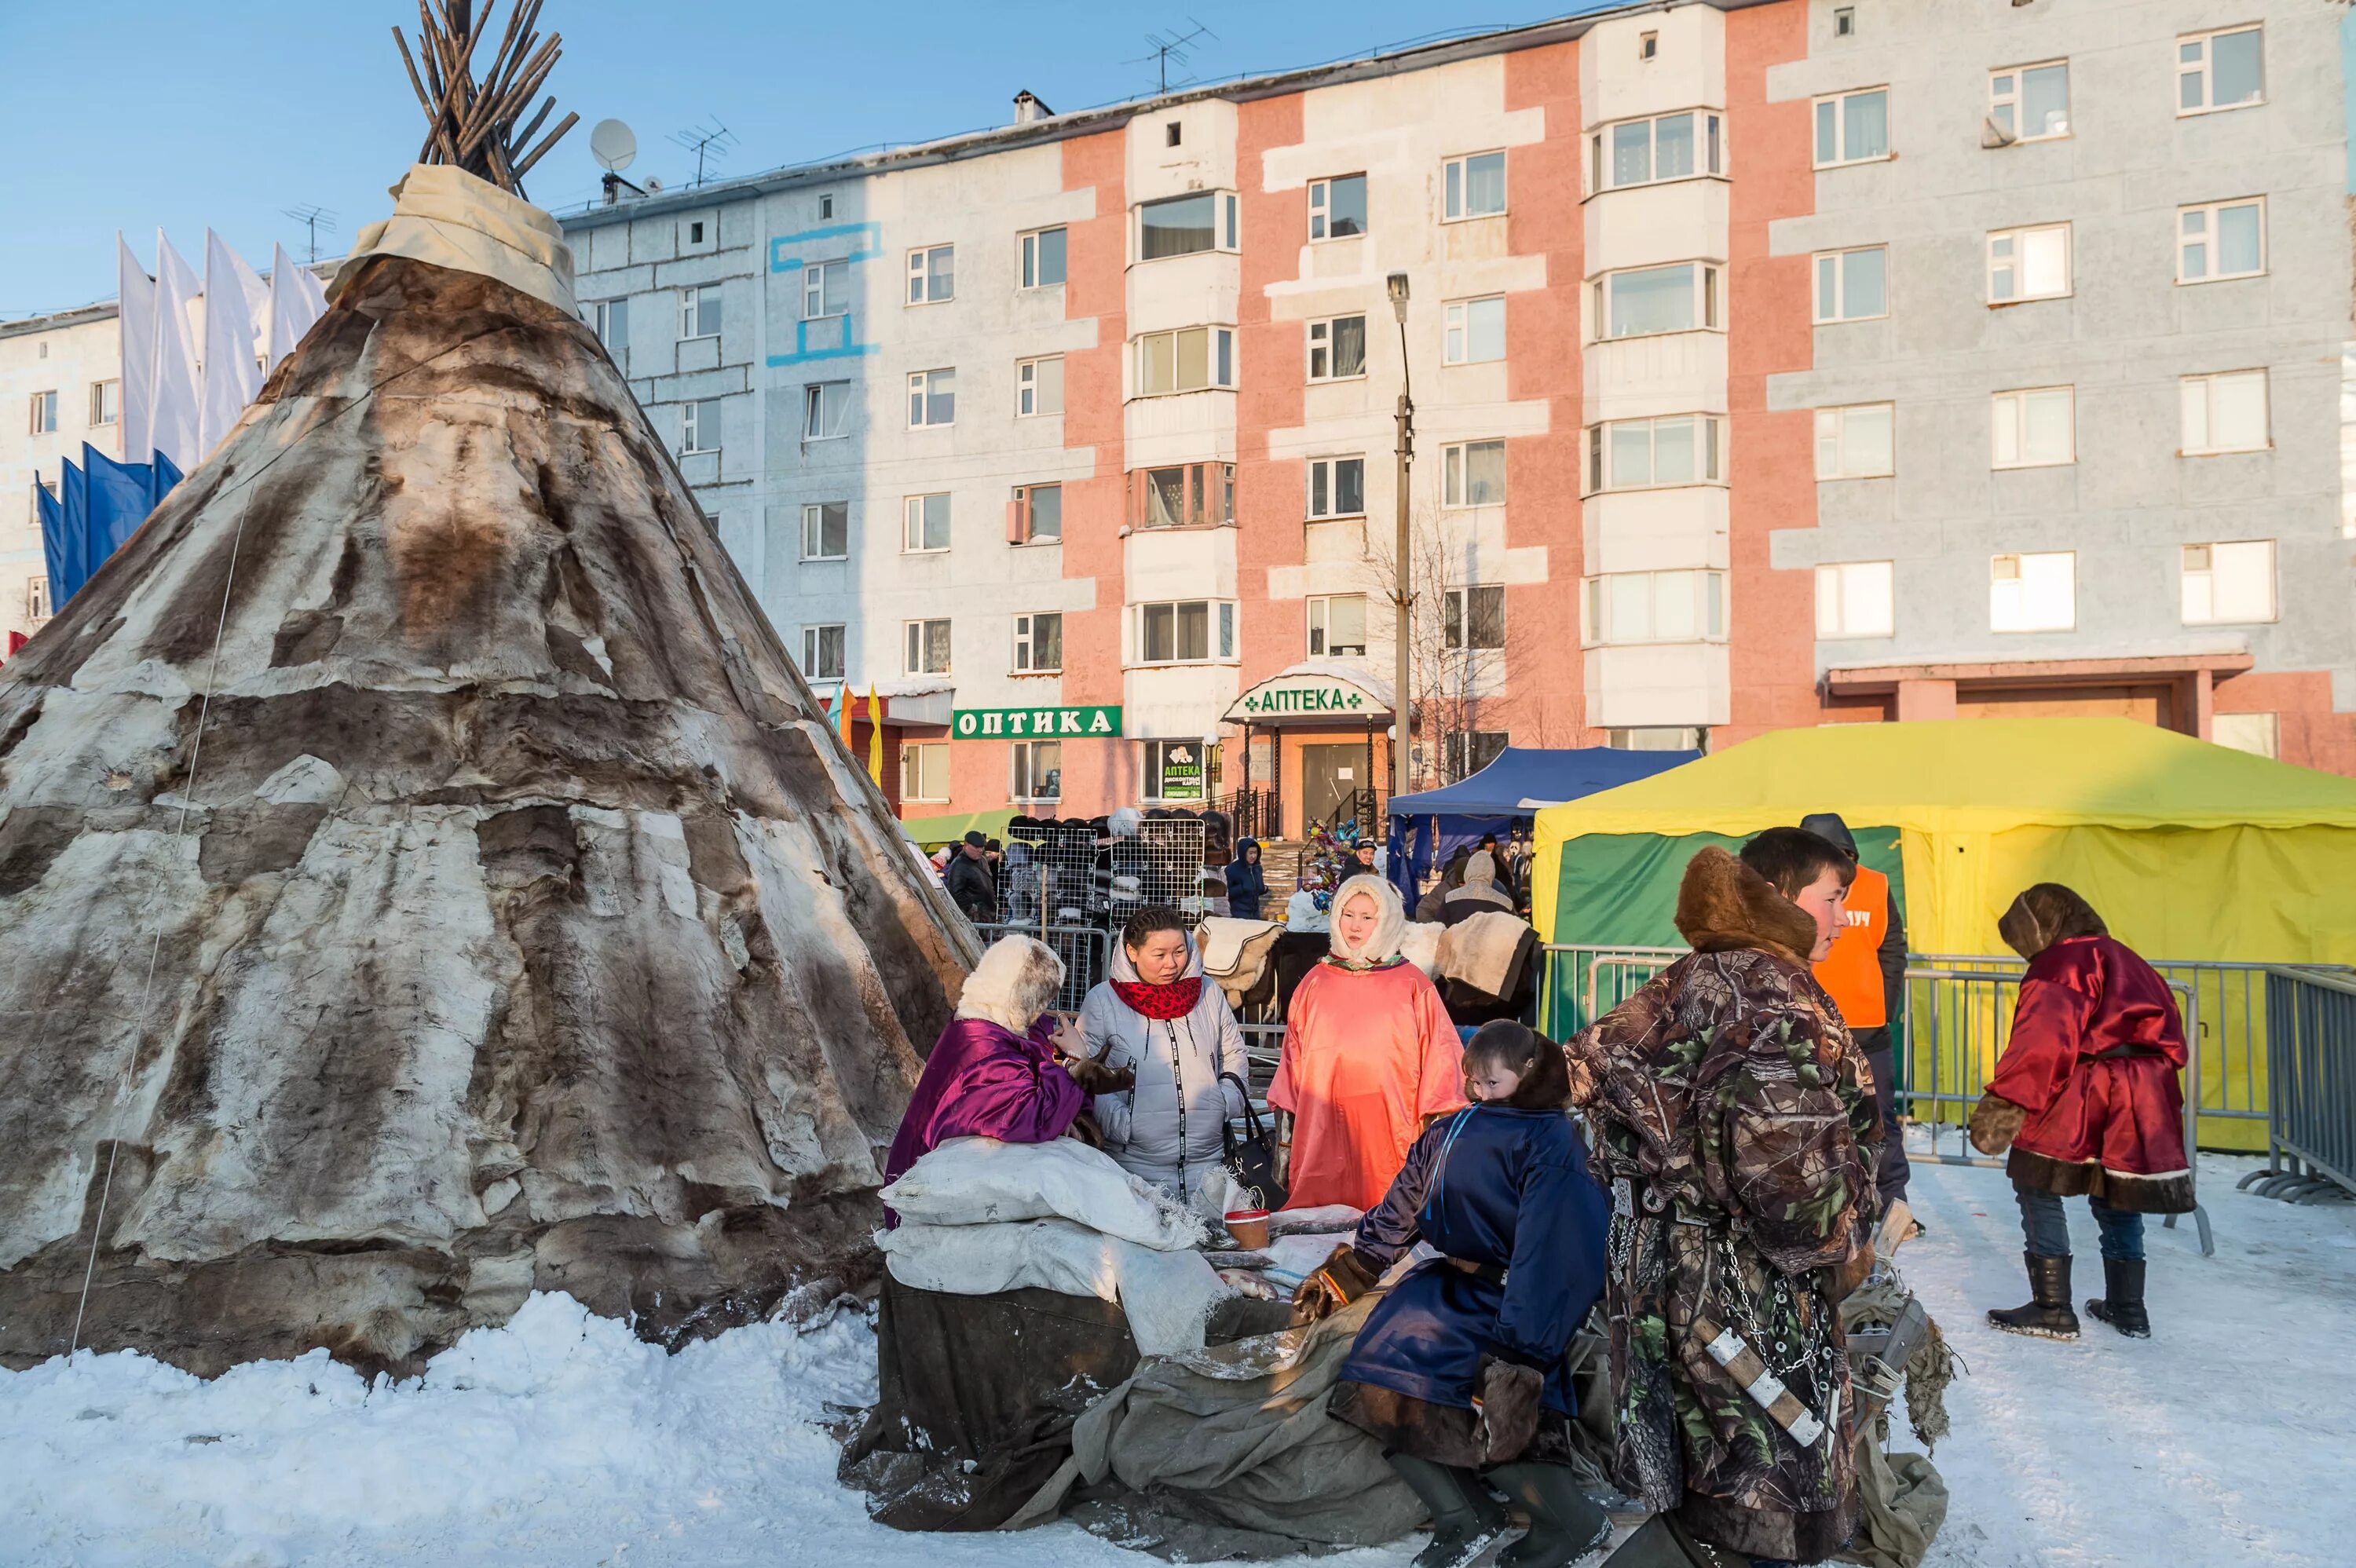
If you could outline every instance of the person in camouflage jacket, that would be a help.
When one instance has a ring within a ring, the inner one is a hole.
[[[1694,857],[1681,886],[1676,923],[1695,949],[1565,1046],[1574,1098],[1599,1142],[1598,1172],[1613,1191],[1605,1292],[1617,1429],[1615,1481],[1656,1511],[1672,1511],[1698,1540],[1763,1559],[1816,1563],[1841,1550],[1858,1525],[1855,1428],[1838,1303],[1870,1270],[1877,1202],[1871,1168],[1883,1136],[1868,1067],[1809,965],[1830,943],[1850,873],[1847,862],[1797,829],[1769,829],[1745,847],[1741,859],[1712,847]],[[1828,1433],[1804,1445],[1711,1357],[1697,1320],[1738,1333]]]

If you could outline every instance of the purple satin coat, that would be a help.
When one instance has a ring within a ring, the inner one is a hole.
[[[958,1019],[948,1024],[930,1053],[891,1148],[884,1172],[887,1186],[940,1143],[958,1136],[982,1136],[1011,1143],[1044,1143],[1062,1136],[1086,1104],[1086,1094],[1077,1083],[1053,1060],[1053,1016],[1047,1016],[1021,1036],[985,1019]]]

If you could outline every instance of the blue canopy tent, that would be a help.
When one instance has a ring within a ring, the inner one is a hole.
[[[1508,747],[1482,770],[1453,784],[1394,798],[1389,804],[1387,865],[1389,875],[1412,910],[1424,878],[1457,852],[1493,832],[1502,838],[1515,822],[1526,822],[1540,809],[1643,779],[1699,758],[1697,751],[1630,751],[1607,748],[1547,749]],[[1410,829],[1417,821],[1428,821],[1431,830],[1415,834],[1409,848]]]

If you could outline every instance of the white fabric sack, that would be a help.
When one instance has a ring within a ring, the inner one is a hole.
[[[1205,1322],[1215,1303],[1232,1293],[1199,1253],[1158,1251],[1107,1235],[1065,1219],[1040,1219],[1023,1222],[938,1225],[905,1222],[896,1228],[875,1236],[893,1277],[912,1288],[961,1295],[989,1295],[1031,1285],[1066,1295],[1093,1296],[1121,1305],[1141,1354],[1164,1357],[1205,1349]]]
[[[935,1227],[979,1226],[1058,1217],[1159,1252],[1181,1252],[1199,1248],[1207,1237],[1202,1221],[1104,1154],[1075,1139],[1062,1138],[1041,1144],[1008,1144],[981,1136],[950,1138],[924,1156],[882,1193],[883,1200],[907,1224]]]

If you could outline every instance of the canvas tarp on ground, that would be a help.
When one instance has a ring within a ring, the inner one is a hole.
[[[1694,751],[1641,752],[1606,748],[1549,749],[1508,747],[1484,767],[1457,784],[1393,798],[1388,827],[1388,866],[1410,909],[1424,878],[1458,850],[1491,832],[1502,837],[1514,822],[1529,819],[1537,810],[1642,779],[1698,758]],[[1435,831],[1419,834],[1410,850],[1407,836],[1418,821],[1431,821]]]

